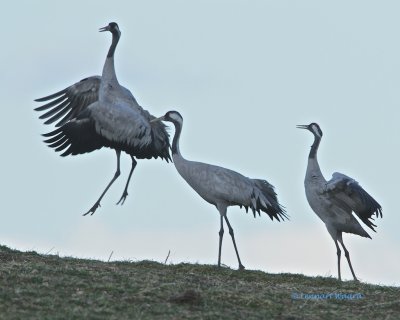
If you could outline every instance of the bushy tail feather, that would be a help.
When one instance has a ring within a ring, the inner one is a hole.
[[[258,212],[260,216],[260,210],[268,214],[271,219],[275,218],[279,221],[289,218],[284,207],[278,202],[277,195],[274,190],[274,187],[265,180],[258,179],[254,179],[256,186],[251,197],[251,203],[250,207],[253,212],[254,217],[256,212]]]

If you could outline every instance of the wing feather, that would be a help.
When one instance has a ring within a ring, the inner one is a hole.
[[[382,208],[380,204],[360,186],[357,181],[341,173],[335,172],[327,183],[325,192],[330,195],[331,201],[335,202],[344,209],[349,211],[353,211],[368,227],[374,231],[375,224],[372,222],[374,213],[378,217],[382,217]]]
[[[70,120],[76,118],[78,114],[94,102],[98,100],[101,77],[99,76],[93,76],[84,79],[62,90],[50,95],[34,100],[37,102],[43,102],[53,100],[34,109],[37,111],[50,110],[38,117],[41,119],[47,119],[44,124],[50,124],[59,120],[56,124],[58,128]]]

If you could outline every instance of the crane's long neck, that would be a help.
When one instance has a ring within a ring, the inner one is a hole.
[[[322,138],[314,134],[314,141],[311,147],[311,149],[309,155],[309,159],[311,159],[312,158],[316,160],[317,158],[317,153],[320,143],[321,139]]]
[[[315,134],[314,135],[314,141],[311,147],[310,153],[309,153],[307,169],[306,176],[308,176],[314,178],[320,178],[324,179],[324,178],[320,169],[317,157],[317,152],[320,144],[321,138],[321,137]]]
[[[112,42],[107,55],[102,74],[102,82],[105,83],[109,83],[113,82],[118,83],[118,82],[115,71],[114,62],[114,56],[115,50],[120,38],[120,33],[117,31],[113,31],[112,34]]]
[[[193,174],[193,166],[191,166],[191,161],[187,160],[182,156],[180,151],[179,144],[182,128],[182,121],[173,121],[175,128],[175,133],[173,139],[171,148],[172,150],[172,157],[174,165],[177,171],[183,179],[193,187],[191,183],[192,180],[191,177]]]
[[[175,128],[175,132],[172,144],[172,155],[182,157],[181,153],[180,152],[179,144],[182,128],[182,123],[176,122],[174,122]]]

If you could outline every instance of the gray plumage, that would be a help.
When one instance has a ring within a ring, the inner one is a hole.
[[[322,131],[316,122],[309,125],[299,125],[298,128],[309,130],[314,136],[314,142],[311,148],[304,182],[306,195],[309,204],[313,210],[321,219],[325,224],[335,244],[337,250],[338,264],[338,277],[341,281],[341,274],[340,263],[341,251],[338,244],[338,240],[345,251],[345,255],[354,279],[357,280],[350,259],[349,253],[344,245],[342,237],[342,232],[351,233],[364,237],[371,238],[367,232],[362,227],[352,213],[353,212],[359,217],[362,222],[374,231],[373,216],[382,217],[382,209],[380,204],[372,197],[353,179],[343,174],[336,172],[333,174],[331,180],[326,181],[320,169],[317,158],[317,152],[322,136]]]
[[[174,164],[178,172],[189,185],[206,201],[216,206],[220,214],[219,248],[218,261],[218,266],[220,266],[221,260],[221,252],[222,240],[224,231],[223,226],[223,218],[228,226],[239,264],[239,269],[244,269],[240,259],[235,240],[233,230],[227,217],[227,207],[237,205],[241,207],[250,208],[253,212],[255,218],[257,211],[260,216],[260,211],[267,213],[271,220],[276,219],[280,221],[288,218],[283,207],[278,202],[277,196],[272,185],[265,180],[248,178],[237,172],[221,167],[204,163],[186,160],[181,154],[179,148],[179,143],[183,122],[182,116],[177,111],[169,111],[163,116],[152,121],[160,120],[172,122],[175,126],[175,133],[172,145],[172,156]]]
[[[100,205],[101,200],[109,188],[120,174],[120,152],[124,151],[131,156],[132,163],[131,170],[123,193],[117,204],[123,204],[128,194],[127,190],[132,173],[137,163],[135,158],[142,159],[159,158],[164,159],[168,162],[171,158],[169,152],[170,147],[168,134],[164,125],[158,122],[150,123],[154,117],[139,105],[129,90],[119,84],[115,73],[114,62],[114,53],[121,34],[117,24],[113,22],[99,31],[110,31],[112,35],[112,40],[103,69],[102,76],[94,76],[86,78],[54,94],[35,100],[39,102],[50,101],[34,110],[46,112],[40,116],[40,119],[47,119],[44,124],[50,124],[56,122],[57,129],[43,135],[48,139],[44,141],[58,152],[62,152],[62,156],[82,154],[106,147],[115,149],[117,157],[117,169],[113,177],[99,198],[89,211],[83,215],[93,214]]]

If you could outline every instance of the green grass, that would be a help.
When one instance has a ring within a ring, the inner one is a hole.
[[[188,264],[168,265],[149,261],[135,262],[106,262],[69,258],[61,258],[55,255],[41,255],[34,252],[20,252],[0,245],[0,319],[288,319],[400,319],[400,288],[356,283],[352,281],[340,282],[333,278],[311,277],[294,274],[269,274],[259,271],[240,271],[207,265]],[[333,298],[324,300],[300,299],[292,299],[292,293],[314,294],[325,293],[355,294],[359,293],[363,295],[362,299],[342,300]]]

